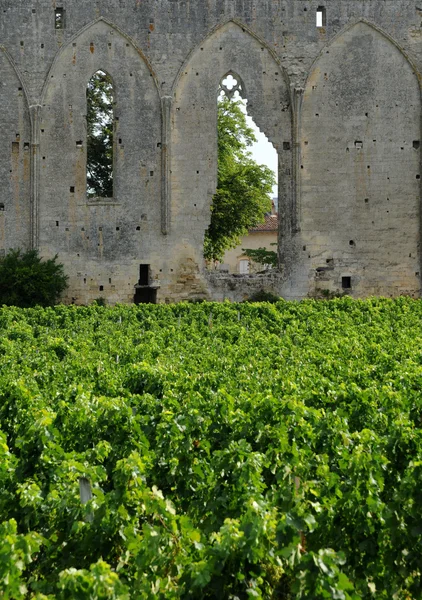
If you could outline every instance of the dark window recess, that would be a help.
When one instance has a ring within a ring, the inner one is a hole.
[[[145,287],[147,288],[138,288],[136,291],[134,300],[135,304],[145,304],[143,303],[156,304],[157,302],[157,289],[151,288]]]
[[[413,142],[413,148],[415,149],[419,149],[420,147],[420,141],[416,140],[414,141]]]
[[[317,8],[316,19],[316,23],[318,28],[322,28],[326,27],[327,23],[327,14],[326,9],[324,6],[320,6]]]
[[[149,270],[150,266],[148,265],[144,264],[140,265],[140,272],[139,285],[142,286],[148,286],[149,284]]]
[[[291,146],[290,147],[290,142],[283,142],[283,150],[288,151],[290,150]]]
[[[75,188],[76,187],[72,186],[70,188],[70,193],[75,193]]]
[[[142,304],[146,303],[157,304],[157,288],[150,286],[150,265],[140,264],[140,276],[138,285],[136,289],[135,296],[134,300],[135,304]]]
[[[4,211],[5,210],[5,206],[4,203],[0,203],[0,211]]]
[[[104,286],[102,285],[100,286],[99,287],[99,291],[104,291]]]
[[[55,11],[55,29],[57,30],[61,30],[65,28],[65,12],[64,8],[56,8]]]
[[[351,289],[352,286],[351,277],[342,277],[342,288],[345,289]]]

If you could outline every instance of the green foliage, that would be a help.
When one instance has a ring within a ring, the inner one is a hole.
[[[91,566],[89,570],[79,570],[72,568],[66,570],[61,573],[58,587],[61,591],[60,597],[64,600],[73,600],[76,598],[82,600],[129,600],[130,596],[126,587],[120,582],[117,574],[113,572],[108,564],[101,560]]]
[[[44,260],[40,257],[37,250],[30,250],[23,253],[19,250],[11,250],[4,258],[0,259],[0,305],[17,306],[24,308],[33,307],[37,305],[44,306],[49,306],[56,303],[67,286],[67,277],[64,273],[63,265],[57,263],[57,256],[52,259]]]
[[[348,297],[325,302],[309,300],[300,303],[182,304],[169,306],[101,307],[2,308],[0,317],[0,597],[7,599],[67,600],[118,599],[269,599],[406,600],[421,598],[422,414],[421,386],[422,302],[409,299],[355,301]],[[92,498],[83,505],[80,496],[80,481],[89,482]]]
[[[22,600],[27,597],[27,588],[23,573],[28,565],[32,562],[32,557],[39,551],[42,541],[42,537],[38,534],[33,532],[23,535],[17,533],[17,522],[12,518],[9,522],[0,523],[0,597],[5,600]]]
[[[278,255],[275,251],[270,251],[265,248],[261,247],[257,249],[242,249],[246,256],[256,263],[263,265],[267,265],[276,268],[278,265]]]
[[[113,160],[114,126],[113,85],[110,76],[99,70],[90,80],[87,89],[87,194],[89,198],[99,197],[106,198],[113,198]]]
[[[252,129],[248,127],[245,116],[240,107],[242,101],[232,101],[225,97],[218,102],[218,183],[212,206],[211,223],[205,237],[204,256],[209,260],[220,260],[227,249],[235,247],[250,228],[255,226],[264,220],[265,213],[271,211],[271,194],[275,179],[274,174],[268,167],[256,164],[247,148],[256,140]]]
[[[273,304],[278,302],[282,299],[280,297],[276,295],[271,292],[266,291],[262,289],[251,296],[248,300],[248,302],[268,302]]]
[[[99,297],[94,300],[94,303],[99,306],[105,306],[107,305],[107,301],[106,298],[102,297]]]

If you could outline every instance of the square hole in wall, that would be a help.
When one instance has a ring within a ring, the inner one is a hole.
[[[57,30],[61,30],[65,28],[65,11],[63,7],[57,7],[54,12],[55,24],[55,29]]]
[[[150,274],[149,276],[150,265],[148,264],[141,264],[139,270],[140,277],[139,278],[139,285],[144,286],[148,286],[149,284],[149,280]]]
[[[327,12],[325,7],[320,5],[317,9],[316,16],[316,24],[317,28],[322,28],[326,27],[327,21]]]
[[[342,277],[342,289],[348,290],[352,288],[352,281],[350,276],[344,276],[346,277]]]

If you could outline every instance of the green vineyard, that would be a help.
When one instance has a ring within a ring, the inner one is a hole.
[[[0,312],[0,600],[39,599],[82,600],[135,599],[351,599],[368,598],[401,600],[422,598],[422,302],[409,299],[356,301],[346,298],[326,302],[306,301],[300,303],[190,304],[106,308],[98,306],[19,310],[5,307]]]

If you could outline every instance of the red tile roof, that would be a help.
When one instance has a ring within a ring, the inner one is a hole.
[[[277,232],[279,227],[278,214],[267,214],[263,223],[259,224],[253,228],[249,230],[250,233],[259,232]]]

